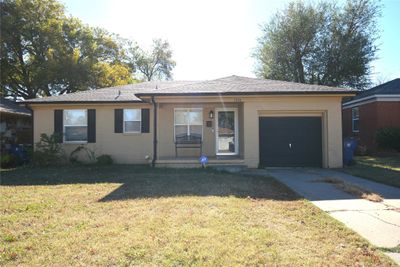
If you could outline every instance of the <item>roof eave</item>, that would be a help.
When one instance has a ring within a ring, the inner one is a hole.
[[[29,113],[20,112],[16,112],[8,111],[0,110],[0,113],[10,114],[12,115],[27,116],[31,116],[31,114]]]
[[[368,101],[378,101],[383,99],[384,100],[389,100],[396,101],[400,98],[400,94],[374,94],[372,95],[366,96],[361,98],[353,99],[350,100],[343,103],[342,105],[343,107],[347,107],[356,105],[360,105]]]
[[[128,103],[146,103],[142,100],[128,100],[124,101],[24,101],[20,103],[27,104],[104,104],[109,103],[109,104]]]

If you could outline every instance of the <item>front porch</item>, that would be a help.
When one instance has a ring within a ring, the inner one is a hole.
[[[241,103],[234,103],[230,102],[224,103],[217,101],[213,103],[191,103],[187,101],[189,103],[158,103],[157,108],[157,156],[155,162],[155,166],[170,167],[200,167],[199,158],[202,154],[209,158],[208,165],[214,166],[223,165],[244,165],[244,157],[243,153],[244,147],[242,136],[243,136],[243,108]]]

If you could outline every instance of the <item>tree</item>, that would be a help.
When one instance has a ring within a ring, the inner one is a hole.
[[[93,66],[94,75],[94,79],[93,84],[95,84],[97,88],[102,88],[107,87],[127,84],[127,82],[132,83],[136,82],[136,80],[132,78],[131,70],[125,66],[120,64],[116,64],[112,65],[108,63],[104,62],[99,62]]]
[[[259,40],[259,45],[254,55],[258,64],[256,72],[257,76],[265,78],[324,85],[364,88],[370,84],[370,62],[375,59],[377,48],[374,44],[378,36],[377,26],[377,19],[380,14],[380,6],[373,0],[348,0],[342,8],[330,2],[321,2],[316,5],[306,4],[302,2],[292,2],[283,10],[277,13],[263,28],[263,35]]]
[[[57,93],[63,94],[77,91],[125,84],[133,82],[132,69],[126,62],[125,51],[118,36],[113,35],[100,28],[91,28],[84,25],[78,20],[72,19],[65,24],[64,31],[64,39],[68,40],[57,50],[52,50],[52,56],[48,58],[55,64],[54,69],[56,72],[53,77],[54,81],[61,85],[58,89]]]
[[[72,92],[100,87],[104,85],[110,86],[132,82],[132,70],[124,60],[124,51],[121,47],[116,37],[101,29],[88,27],[76,18],[66,18],[64,7],[55,0],[5,0],[0,2],[1,14],[1,93],[6,96],[12,95],[27,99],[39,96],[47,96]]]
[[[172,70],[176,64],[172,59],[172,51],[168,42],[160,39],[154,39],[153,42],[152,52],[147,52],[141,49],[137,46],[131,46],[130,50],[133,56],[132,60],[137,72],[144,76],[147,81],[150,81],[154,79],[164,79],[168,80],[172,79]]]
[[[2,91],[6,91],[6,93],[12,93],[25,98],[31,98],[36,96],[39,92],[41,87],[47,83],[44,73],[47,69],[45,65],[46,59],[46,53],[49,48],[50,44],[55,43],[55,38],[62,27],[63,11],[62,6],[52,1],[45,2],[37,1],[4,1],[0,3],[1,7],[1,66],[2,70],[1,77],[1,81]]]

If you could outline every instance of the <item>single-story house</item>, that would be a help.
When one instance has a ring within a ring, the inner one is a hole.
[[[17,103],[13,101],[4,98],[0,98],[0,134],[1,152],[2,154],[11,148],[12,145],[32,145],[32,124],[31,111],[25,107],[21,106]]]
[[[398,78],[362,92],[355,96],[347,100],[343,104],[343,137],[355,137],[359,139],[359,144],[366,147],[370,151],[376,151],[377,147],[375,140],[375,136],[378,129],[386,127],[400,127],[400,78]]]
[[[41,133],[63,133],[63,145],[66,151],[71,151],[81,144],[85,144],[98,154],[110,154],[116,163],[141,164],[149,162],[157,166],[183,166],[198,165],[199,155],[206,155],[209,159],[209,164],[226,164],[243,165],[253,168],[260,166],[314,166],[328,168],[342,167],[342,127],[341,106],[342,98],[355,95],[352,90],[340,88],[234,76],[214,80],[200,81],[154,81],[80,92],[56,96],[33,99],[24,102],[34,111],[34,141],[38,142]]]

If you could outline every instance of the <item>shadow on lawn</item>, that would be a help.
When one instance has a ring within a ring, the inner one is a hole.
[[[154,169],[146,166],[142,167],[125,165],[99,166],[71,166],[59,168],[26,168],[10,171],[2,172],[2,185],[12,186],[27,185],[83,184],[102,183],[121,183],[119,187],[98,201],[102,202],[143,198],[153,198],[183,196],[233,196],[243,198],[247,197],[280,200],[295,200],[300,198],[286,187],[270,177],[249,176],[199,169]]]
[[[268,177],[264,177],[244,176],[228,174],[206,174],[204,173],[200,175],[184,176],[178,174],[172,175],[168,175],[161,177],[138,177],[134,180],[128,181],[99,201],[110,201],[127,199],[146,198],[170,197],[179,196],[233,196],[241,198],[257,198],[281,200],[294,200],[298,199],[297,195],[273,179]]]

